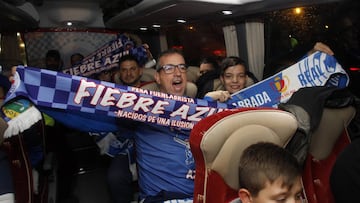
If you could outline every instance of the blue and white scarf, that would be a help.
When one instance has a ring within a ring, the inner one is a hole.
[[[227,103],[221,103],[179,96],[115,84],[38,68],[18,66],[14,82],[9,91],[2,110],[9,113],[4,116],[9,125],[5,136],[15,135],[30,126],[41,118],[41,113],[36,113],[37,109],[69,127],[88,132],[118,132],[122,119],[129,119],[142,122],[147,122],[165,126],[177,127],[191,130],[197,122],[203,118],[226,109],[254,106],[267,107],[276,105],[287,100],[294,92],[303,87],[320,86],[329,86],[346,87],[349,81],[346,73],[332,56],[318,52],[279,73],[265,80],[243,90],[236,94],[232,95],[232,100]],[[7,110],[7,106],[20,98],[25,98],[37,107],[31,106],[19,115],[11,117],[7,116],[13,111]]]

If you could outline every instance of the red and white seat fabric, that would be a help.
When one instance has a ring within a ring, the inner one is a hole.
[[[229,202],[237,198],[237,193],[239,188],[238,171],[238,167],[242,151],[249,145],[259,142],[271,142],[284,147],[297,129],[297,120],[291,113],[277,109],[265,108],[240,108],[240,109],[224,111],[208,117],[200,121],[193,129],[190,136],[190,144],[196,165],[196,173],[194,193],[194,203],[221,203]]]

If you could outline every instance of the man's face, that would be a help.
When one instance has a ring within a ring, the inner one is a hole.
[[[234,66],[228,67],[225,71],[223,75],[220,76],[220,78],[223,84],[226,91],[230,92],[230,94],[237,92],[242,89],[245,88],[247,78],[246,73],[245,67],[242,65],[236,65]]]
[[[46,61],[46,68],[52,70],[58,70],[60,66],[60,62],[57,58],[53,57],[47,57],[45,63]]]
[[[140,82],[140,79],[142,75],[143,71],[143,69],[139,67],[136,61],[128,60],[126,61],[121,62],[119,71],[120,77],[120,79],[124,85],[133,86],[138,86]]]
[[[160,85],[160,91],[166,93],[174,95],[183,96],[185,92],[187,81],[186,71],[181,71],[179,67],[176,67],[172,73],[166,73],[163,69],[157,72],[156,71],[155,78],[156,82]],[[173,54],[169,54],[162,56],[159,60],[160,67],[161,66],[167,65],[169,64],[174,65],[185,64],[185,62],[184,58],[180,54],[174,53]]]
[[[301,196],[302,192],[301,177],[298,177],[298,178],[290,188],[286,187],[283,183],[282,179],[280,177],[271,184],[268,181],[265,185],[265,186],[266,187],[259,191],[258,195],[255,197],[251,197],[251,203],[280,203],[278,202],[285,203],[301,203],[302,201]]]

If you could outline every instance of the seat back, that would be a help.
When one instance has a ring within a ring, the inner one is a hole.
[[[195,98],[197,93],[197,87],[194,83],[190,82],[187,82],[185,92],[185,96],[193,98]],[[152,82],[147,83],[140,87],[140,88],[153,91],[160,91],[158,84],[154,81]]]
[[[187,79],[189,82],[196,83],[196,82],[198,79],[200,75],[199,71],[199,67],[195,66],[189,66],[187,70]]]
[[[152,68],[143,68],[143,73],[140,80],[144,82],[148,82],[153,81],[155,80],[154,76],[156,72],[156,70]]]
[[[241,154],[245,148],[252,144],[263,141],[270,142],[283,146],[286,144],[297,129],[297,122],[295,117],[290,113],[276,109],[241,108],[234,110],[224,111],[205,118],[196,124],[193,129],[190,136],[190,144],[196,165],[196,173],[194,193],[194,203],[200,203],[204,202],[211,203],[217,203],[228,202],[236,198],[239,187],[238,178],[238,168]]]
[[[339,153],[351,142],[346,129],[349,124],[354,117],[356,112],[355,108],[352,105],[344,108],[324,108],[324,110],[318,127],[314,132],[311,138],[309,152],[305,162],[303,177],[304,190],[306,195],[307,203],[335,203],[330,187],[329,178],[333,166]]]

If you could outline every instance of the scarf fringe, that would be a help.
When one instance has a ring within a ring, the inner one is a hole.
[[[41,113],[36,107],[32,106],[26,110],[16,117],[15,118],[8,121],[8,127],[5,131],[4,134],[4,138],[8,138],[18,134],[28,129],[34,124],[40,120],[42,119],[42,117]]]

